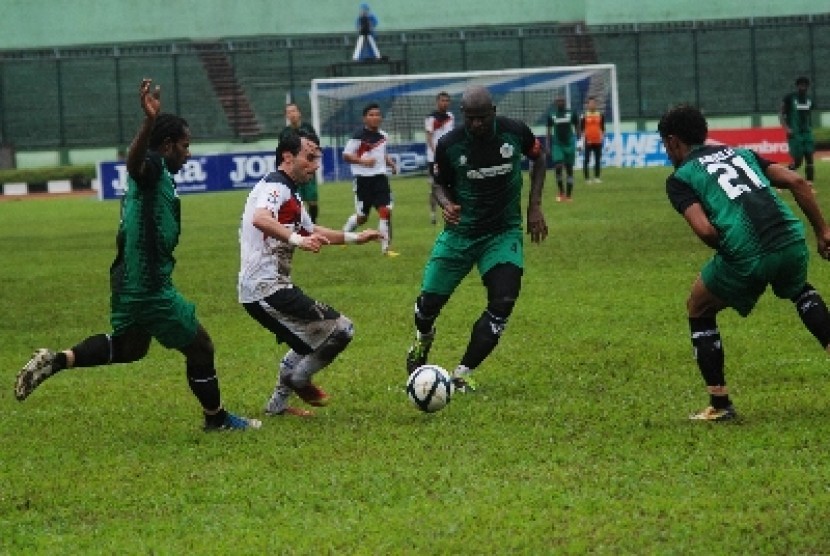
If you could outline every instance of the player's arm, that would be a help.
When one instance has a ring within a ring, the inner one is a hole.
[[[323,236],[313,233],[309,235],[302,235],[285,226],[277,220],[269,208],[259,207],[255,209],[252,219],[253,226],[259,230],[265,235],[290,244],[307,251],[318,252],[323,245],[329,243],[329,240]]]
[[[372,241],[382,239],[382,235],[378,230],[368,229],[363,230],[358,233],[354,232],[345,232],[340,230],[336,230],[317,225],[315,225],[313,234],[325,238],[327,243],[335,245],[352,244],[363,244]]]
[[[442,208],[442,214],[446,222],[452,224],[456,224],[460,221],[461,207],[453,201],[453,196],[449,188],[454,179],[452,167],[444,145],[443,138],[436,144],[435,159],[435,176],[432,182],[432,189],[433,195],[437,203]]]
[[[391,155],[387,154],[385,156],[385,161],[387,166],[392,170],[393,174],[397,174],[398,170],[397,165],[394,158]]]
[[[775,187],[789,189],[799,207],[810,223],[817,240],[819,254],[826,259],[830,257],[830,229],[816,200],[814,190],[811,183],[805,179],[799,174],[780,164],[773,164],[764,167],[764,173]]]
[[[712,224],[705,212],[697,196],[689,186],[671,175],[667,181],[667,192],[669,199],[675,210],[682,215],[692,230],[702,242],[711,248],[717,250],[719,245],[720,235],[718,231]]]
[[[145,160],[150,137],[156,118],[161,111],[160,90],[158,85],[151,91],[152,79],[144,78],[140,86],[140,103],[145,114],[145,118],[138,130],[129,149],[126,162],[128,172],[138,184],[146,174],[145,167]]]
[[[788,110],[789,108],[788,97],[785,97],[782,102],[779,112],[779,121],[781,125],[784,129],[788,136],[791,134],[791,130],[788,125]]]
[[[532,242],[538,243],[544,240],[548,234],[548,228],[541,208],[544,184],[547,168],[544,152],[538,139],[537,139],[528,128],[525,133],[529,134],[528,141],[532,140],[531,146],[525,149],[524,154],[528,157],[530,164],[530,188],[527,212],[527,226]]]

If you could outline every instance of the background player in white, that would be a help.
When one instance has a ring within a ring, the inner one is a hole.
[[[435,170],[434,166],[435,150],[435,146],[440,138],[454,128],[454,117],[452,113],[448,111],[451,100],[448,92],[442,91],[436,97],[436,109],[425,118],[425,130],[427,158],[427,164],[429,176],[429,201],[431,222],[434,226],[436,222],[436,211],[437,203],[433,193]]]
[[[275,390],[264,408],[268,415],[286,414],[308,416],[312,412],[287,405],[292,391],[312,406],[324,406],[328,401],[328,395],[311,381],[313,375],[329,364],[351,341],[353,330],[352,321],[327,305],[309,297],[292,281],[291,274],[293,256],[296,248],[317,253],[326,244],[360,244],[382,238],[378,231],[368,229],[358,233],[338,231],[315,225],[297,195],[298,186],[313,179],[320,162],[319,138],[305,129],[281,136],[276,152],[279,163],[277,171],[261,179],[248,196],[240,227],[241,266],[238,285],[239,300],[250,316],[275,335],[277,342],[285,342],[291,348],[281,361]]]
[[[378,213],[379,219],[378,229],[383,237],[381,241],[381,251],[383,255],[393,257],[399,254],[390,249],[392,233],[391,217],[393,202],[389,181],[386,172],[387,165],[394,173],[398,172],[394,161],[387,153],[387,134],[380,129],[383,117],[378,103],[370,103],[363,108],[363,125],[346,144],[342,158],[351,165],[351,171],[354,177],[353,185],[355,196],[355,213],[349,217],[343,228],[347,232],[352,232],[367,221],[369,211],[374,207]]]

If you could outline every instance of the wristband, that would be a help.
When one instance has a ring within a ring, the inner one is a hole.
[[[357,242],[358,238],[358,234],[353,232],[344,232],[344,237],[343,235],[344,243],[345,244],[354,244]]]
[[[299,234],[295,232],[293,232],[288,239],[288,243],[294,246],[299,246],[301,245],[303,241],[303,237]]]

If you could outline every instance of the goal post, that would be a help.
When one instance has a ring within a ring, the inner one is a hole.
[[[622,141],[621,135],[616,67],[612,64],[585,65],[424,74],[415,74],[312,79],[310,97],[313,124],[320,135],[323,147],[339,153],[349,139],[362,125],[362,109],[369,102],[378,102],[383,114],[382,129],[389,134],[389,152],[394,156],[401,149],[411,149],[425,141],[424,118],[434,110],[436,94],[443,91],[450,95],[452,102],[450,110],[456,115],[457,125],[461,122],[459,107],[463,90],[474,85],[486,87],[492,94],[498,114],[524,121],[540,137],[545,137],[547,118],[556,97],[564,96],[570,108],[581,115],[588,97],[594,97],[605,116],[608,141],[613,141],[614,160],[607,160],[608,164],[619,166]],[[335,168],[326,168],[326,175],[343,180],[350,175],[346,165],[336,153],[326,162]]]

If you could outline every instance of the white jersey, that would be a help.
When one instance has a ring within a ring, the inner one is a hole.
[[[261,179],[252,190],[248,196],[239,231],[241,266],[238,279],[238,294],[240,303],[256,302],[269,296],[281,289],[293,287],[291,276],[292,260],[295,246],[266,235],[253,225],[253,217],[256,209],[265,208],[286,228],[301,235],[308,235],[313,231],[314,225],[296,193],[293,181],[281,172],[277,171]]]
[[[359,158],[369,157],[374,158],[374,165],[368,168],[358,164],[351,164],[351,171],[353,176],[373,176],[386,174],[387,134],[382,130],[372,131],[364,127],[353,135],[346,145],[343,152],[357,156]]]
[[[432,134],[432,146],[437,145],[438,140],[454,128],[454,115],[450,112],[440,112],[436,110],[431,113],[425,120],[424,128],[426,132]],[[433,149],[427,141],[427,162],[434,162],[434,147]]]

